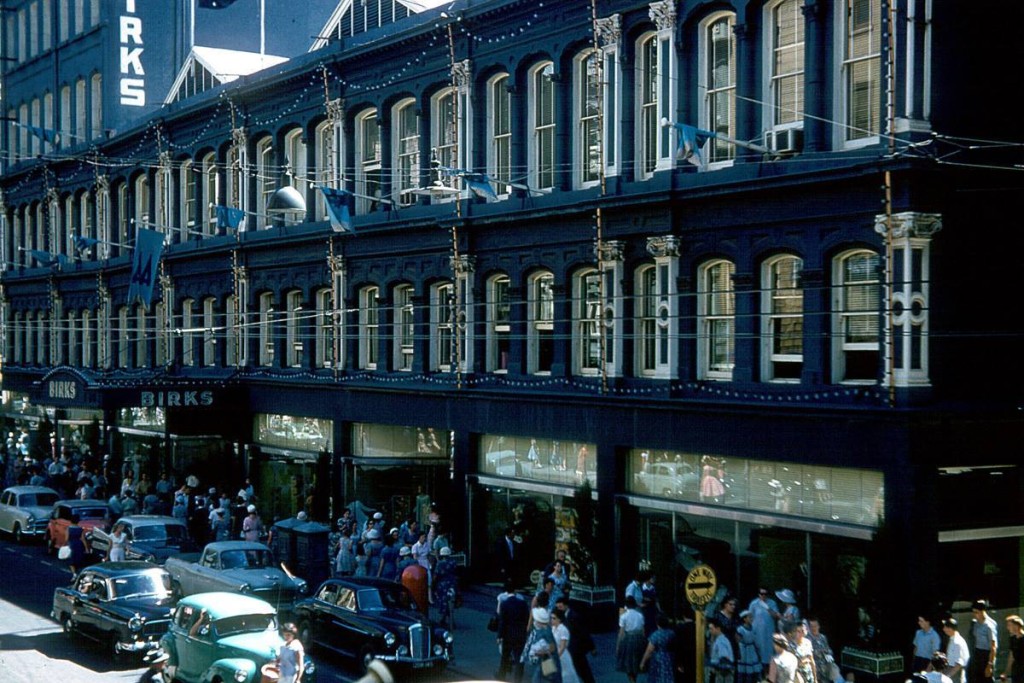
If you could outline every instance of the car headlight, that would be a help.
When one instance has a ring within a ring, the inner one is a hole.
[[[26,513],[26,522],[29,524],[33,523],[35,520],[34,514],[30,513]]]
[[[404,645],[401,645],[397,650],[397,654],[400,656],[404,656],[408,655],[409,651],[408,647]]]
[[[239,683],[243,683],[248,679],[248,674],[245,670],[239,669],[235,671],[233,678]]]
[[[128,622],[128,629],[134,633],[137,633],[143,629],[144,623],[144,619],[140,616],[136,614],[136,615],[130,618]]]
[[[433,647],[433,653],[435,656],[439,656],[443,654],[444,649],[442,645],[440,644],[435,644]]]
[[[297,591],[301,594],[305,594],[308,592],[309,588],[308,584],[305,580],[301,579],[296,580]]]
[[[238,591],[242,593],[247,593],[251,591],[251,585],[248,583],[244,583],[239,586]]]
[[[390,632],[386,632],[384,636],[384,642],[387,647],[392,647],[396,642],[396,636]]]
[[[443,636],[442,636],[445,643],[450,645],[454,642],[454,638],[452,634],[448,631],[444,631]]]

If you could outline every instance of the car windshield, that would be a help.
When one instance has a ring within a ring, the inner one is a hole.
[[[221,566],[225,569],[245,568],[250,569],[260,569],[272,566],[272,562],[269,551],[256,549],[248,550],[234,550],[226,551],[221,554]]]
[[[170,595],[170,575],[163,572],[147,572],[139,574],[115,577],[112,581],[114,598],[123,598],[131,596],[152,595],[163,597]]]
[[[219,636],[224,636],[241,633],[251,633],[277,630],[277,622],[274,614],[246,614],[219,619],[214,622],[213,626]]]
[[[74,512],[78,515],[80,519],[101,520],[106,518],[108,511],[106,507],[81,507],[79,508],[75,508]]]
[[[18,500],[18,505],[22,507],[43,506],[51,506],[57,502],[58,498],[56,494],[44,492],[34,493],[22,494]]]
[[[358,603],[361,611],[382,611],[388,609],[412,609],[412,602],[409,592],[397,584],[394,588],[374,588],[362,589],[358,591]]]
[[[134,539],[137,541],[181,541],[186,537],[184,525],[166,524],[151,524],[153,525],[136,526],[134,529]]]

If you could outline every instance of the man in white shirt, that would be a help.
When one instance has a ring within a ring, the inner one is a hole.
[[[948,638],[946,653],[947,665],[944,673],[955,683],[964,683],[964,673],[970,658],[970,654],[966,640],[960,635],[957,629],[958,625],[957,620],[953,618],[947,618],[942,623],[943,632]]]

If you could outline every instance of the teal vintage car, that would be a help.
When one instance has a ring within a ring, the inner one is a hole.
[[[161,647],[170,656],[164,672],[165,680],[186,683],[260,683],[262,666],[274,661],[282,642],[275,608],[264,600],[250,596],[226,592],[209,592],[185,597],[178,602],[169,629],[161,640]],[[302,680],[311,683],[315,678],[315,664],[307,656]]]

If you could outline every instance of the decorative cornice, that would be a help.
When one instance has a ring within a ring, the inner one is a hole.
[[[676,11],[675,2],[671,0],[661,0],[661,1],[650,3],[649,16],[654,23],[659,31],[675,29],[677,17]]]
[[[624,257],[625,242],[618,240],[603,240],[595,244],[595,255],[600,262],[607,262],[622,261]]]
[[[454,63],[451,68],[451,77],[456,86],[460,88],[464,88],[470,85],[472,77],[472,71],[471,60],[467,59]]]
[[[244,148],[247,140],[247,132],[244,126],[232,129],[231,133],[232,145],[236,147]]]
[[[337,98],[332,100],[328,100],[325,105],[327,116],[332,122],[342,121],[344,118],[344,102],[343,98]]]
[[[614,14],[605,18],[598,18],[595,23],[598,44],[600,48],[614,47],[618,45],[621,39],[621,14]]]
[[[671,235],[648,237],[646,247],[649,254],[654,257],[678,257],[680,254],[680,247],[681,241],[677,236]]]
[[[942,229],[942,214],[914,212],[902,212],[891,215],[891,237],[895,239],[910,238],[929,238]],[[887,218],[885,214],[876,215],[874,228],[876,233],[884,236],[887,232]]]
[[[344,273],[346,269],[346,261],[344,256],[328,256],[328,264],[332,274],[340,272]]]
[[[108,176],[104,174],[96,175],[96,183],[97,191],[101,193],[109,193],[110,189],[110,180]]]

